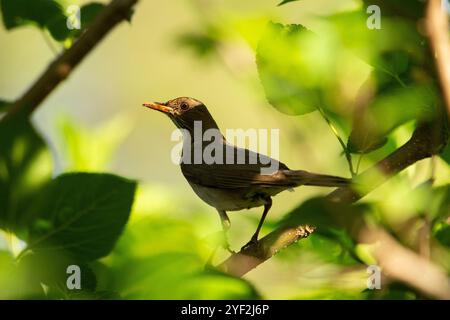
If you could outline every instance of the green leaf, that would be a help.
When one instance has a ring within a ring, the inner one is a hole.
[[[301,53],[307,52],[308,48],[300,44],[307,42],[312,33],[300,25],[290,25],[284,26],[280,24],[273,23],[269,23],[257,47],[256,61],[260,80],[264,89],[266,97],[270,104],[280,111],[289,114],[305,114],[315,110],[320,101],[317,89],[318,80],[316,76],[318,71],[309,63],[307,55],[303,56]]]
[[[434,91],[434,87],[416,85],[407,87],[396,87],[381,94],[374,98],[372,102],[355,118],[353,125],[353,129],[349,137],[348,146],[349,151],[355,153],[366,153],[374,150],[382,146],[386,141],[386,136],[397,127],[410,121],[428,121],[432,120],[436,113],[437,94]]]
[[[74,39],[79,37],[91,24],[99,13],[105,6],[105,4],[94,2],[84,5],[80,9],[80,29],[69,29],[67,26],[67,17],[65,14],[57,19],[53,19],[50,23],[46,24],[48,29],[53,38],[58,41],[63,41],[67,39]]]
[[[415,20],[425,17],[425,6],[426,2],[421,0],[409,0],[406,6],[404,0],[391,0],[387,1],[383,0],[363,0],[364,4],[364,8],[366,8],[370,5],[376,5],[380,7],[381,15],[387,17],[391,16],[398,17],[402,17]]]
[[[11,104],[11,102],[4,100],[0,99],[0,112],[4,112],[8,110],[7,109]]]
[[[0,251],[0,299],[4,300],[15,299],[41,299],[45,298],[44,293],[40,285],[38,278],[34,278],[30,271],[32,270],[17,265],[9,252],[4,251]]]
[[[255,299],[260,297],[251,284],[247,281],[205,269],[206,260],[211,254],[210,248],[196,235],[194,225],[189,221],[178,219],[168,218],[169,213],[164,211],[157,215],[153,215],[134,220],[124,233],[110,257],[113,278],[110,282],[114,286],[107,289],[119,292],[126,299]]]
[[[47,29],[55,40],[60,41],[64,41],[68,39],[74,39],[78,37],[87,29],[98,14],[106,5],[98,2],[94,2],[83,5],[80,9],[80,29],[68,29],[67,22],[68,17],[62,5],[58,1],[52,0],[1,0],[2,11],[5,28],[9,30],[15,28],[30,24],[34,24],[42,29]],[[127,19],[131,20],[131,12]]]
[[[27,254],[20,259],[19,266],[28,271],[29,276],[48,287],[48,297],[52,299],[63,299],[73,291],[83,292],[86,293],[95,291],[97,284],[96,275],[88,264],[62,252],[40,252]],[[80,289],[71,289],[67,288],[67,279],[72,273],[67,272],[69,266],[78,266],[80,269]]]
[[[197,33],[191,32],[181,34],[177,39],[177,42],[180,46],[188,48],[192,50],[196,55],[200,57],[204,57],[212,55],[215,51],[218,45],[218,40],[214,37],[208,34]]]
[[[440,154],[440,156],[446,163],[450,165],[450,143],[448,143]]]
[[[110,174],[97,174],[75,173],[61,175],[54,180],[39,194],[33,207],[28,214],[34,222],[30,227],[29,247],[35,251],[67,251],[76,258],[87,261],[94,260],[107,255],[111,250],[124,228],[129,216],[134,197],[136,183]]]
[[[438,224],[433,229],[434,237],[442,244],[450,248],[450,224],[445,222],[442,222]]]
[[[364,204],[348,204],[333,202],[323,197],[315,197],[307,200],[287,214],[279,223],[279,225],[290,225],[295,226],[303,224],[310,224],[317,228],[309,242],[314,241],[318,241],[323,237],[327,238],[340,246],[341,250],[337,251],[334,248],[334,258],[340,263],[353,263],[360,260],[355,252],[355,244],[353,240],[356,236],[364,222],[364,213],[368,210],[368,206]],[[308,241],[301,241],[299,246],[308,246]],[[347,254],[351,254],[349,258]]]
[[[25,223],[23,215],[31,206],[31,200],[40,188],[51,179],[53,161],[50,153],[46,146],[45,142],[35,130],[29,120],[17,116],[1,122],[0,127],[0,227],[12,230],[17,231],[23,227]]]
[[[61,19],[64,15],[63,9],[57,1],[51,0],[35,0],[31,1],[27,0],[1,0],[1,6],[4,26],[8,30],[32,23],[36,24],[39,28],[44,28],[50,23],[55,20]]]
[[[320,228],[325,228],[340,229],[344,228],[350,231],[353,230],[357,230],[362,222],[362,214],[366,209],[365,205],[353,205],[335,202],[333,202],[323,197],[315,197],[305,201],[299,206],[290,212],[280,221],[280,225],[291,225],[310,224],[318,228],[315,233],[319,233],[321,232]]]
[[[291,2],[298,1],[300,0],[284,0],[277,5],[278,6],[280,6]]]

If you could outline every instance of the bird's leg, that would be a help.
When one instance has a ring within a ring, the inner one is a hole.
[[[265,198],[266,202],[264,206],[264,210],[260,220],[257,228],[255,232],[250,240],[247,244],[242,247],[244,250],[250,246],[255,244],[258,240],[258,236],[263,224],[266,217],[272,205],[272,200],[270,197],[266,197],[268,198]]]
[[[225,249],[231,253],[235,253],[230,249],[227,236],[227,232],[229,229],[231,225],[230,220],[225,210],[217,210],[219,214],[221,221],[223,231],[223,235],[224,239],[223,244],[224,249]]]

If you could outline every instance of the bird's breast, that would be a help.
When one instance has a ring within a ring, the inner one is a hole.
[[[196,194],[205,202],[211,206],[219,210],[230,211],[236,211],[264,205],[265,201],[261,197],[249,195],[248,188],[224,189],[214,188],[202,186],[196,183],[188,182]]]

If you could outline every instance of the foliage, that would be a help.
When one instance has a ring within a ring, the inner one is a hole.
[[[55,168],[49,141],[42,136],[30,119],[17,115],[0,121],[0,299],[234,299],[287,298],[416,299],[420,294],[407,285],[394,282],[379,292],[365,290],[365,266],[377,263],[372,245],[359,242],[358,233],[365,224],[382,226],[407,248],[417,251],[421,240],[419,229],[427,228],[432,261],[450,273],[450,188],[447,180],[435,185],[432,180],[448,171],[450,147],[444,148],[429,180],[419,185],[410,172],[397,175],[387,184],[356,204],[336,204],[322,195],[309,197],[268,226],[273,227],[310,223],[318,229],[311,237],[291,246],[266,263],[291,277],[281,285],[289,288],[288,293],[260,289],[264,284],[227,275],[209,265],[211,226],[198,218],[198,208],[187,205],[173,209],[173,203],[181,201],[173,191],[161,192],[157,187],[148,193],[135,181],[102,171],[109,169],[117,147],[133,129],[133,123],[120,114],[93,130],[64,117],[59,123],[58,159],[64,170],[60,175]],[[406,7],[400,0],[361,1],[358,8],[321,17],[312,27],[256,16],[222,19],[202,17],[199,30],[185,29],[176,39],[178,46],[191,49],[202,59],[224,56],[232,41],[247,43],[255,62],[254,69],[259,89],[272,107],[284,114],[300,116],[315,113],[326,121],[341,144],[352,174],[356,174],[354,157],[364,155],[363,167],[367,168],[399,147],[403,136],[409,137],[416,126],[441,119],[443,102],[426,40],[418,27],[424,12],[424,3],[416,0]],[[62,0],[0,0],[4,28],[8,30],[32,26],[49,33],[55,41],[71,44],[88,28],[105,6],[94,1],[81,7],[81,30],[72,30],[66,27],[68,16]],[[382,30],[368,29],[366,8],[369,3],[383,7]],[[82,272],[82,288],[74,291],[67,288],[67,266],[78,265]],[[301,6],[305,1],[285,0],[272,6]],[[8,112],[12,102],[0,99],[0,113]]]
[[[66,25],[68,16],[59,0],[36,0],[31,2],[24,0],[2,0],[1,3],[4,27],[9,30],[30,24],[35,25],[40,28],[48,30],[54,39],[58,41],[63,41],[69,39],[73,39],[79,36],[87,28],[104,6],[103,4],[94,2],[80,7],[80,16],[81,20],[80,29],[69,29]]]

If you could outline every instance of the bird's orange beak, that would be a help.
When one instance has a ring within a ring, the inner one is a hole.
[[[162,103],[156,102],[145,102],[147,103],[143,103],[143,106],[148,108],[162,112],[168,114],[172,113],[172,108],[167,106]]]

